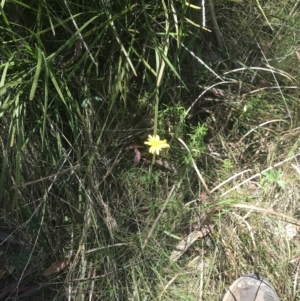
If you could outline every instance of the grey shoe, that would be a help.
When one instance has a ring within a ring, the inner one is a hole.
[[[280,300],[275,290],[269,281],[268,281],[262,277],[252,274],[248,274],[241,277],[232,284],[224,296],[223,301],[280,301]]]

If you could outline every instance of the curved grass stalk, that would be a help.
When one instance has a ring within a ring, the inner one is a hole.
[[[272,31],[274,30],[271,24],[266,16],[266,15],[259,1],[260,0],[256,0],[257,4],[258,7],[266,21],[269,26],[272,30]]]

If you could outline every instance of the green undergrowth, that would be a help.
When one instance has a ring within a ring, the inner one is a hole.
[[[221,300],[227,286],[244,273],[258,273],[269,279],[276,289],[281,300],[299,300],[299,185],[300,169],[298,165],[299,150],[298,41],[299,13],[295,1],[220,1],[215,4],[215,18],[207,3],[205,18],[197,3],[182,1],[142,1],[138,3],[127,1],[62,1],[25,3],[13,0],[1,2],[0,95],[0,203],[0,299],[7,300],[172,300]],[[143,142],[156,133],[171,146],[154,157]]]

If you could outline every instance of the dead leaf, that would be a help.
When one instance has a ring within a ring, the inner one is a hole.
[[[145,148],[145,146],[139,145],[130,145],[126,147],[125,150],[130,150],[141,149]]]
[[[53,263],[42,275],[46,277],[48,277],[52,275],[60,272],[65,269],[70,262],[70,259],[64,259]]]
[[[200,230],[196,230],[192,232],[179,242],[180,243],[176,246],[175,250],[172,251],[170,258],[173,261],[177,261],[183,254],[183,253],[187,251],[188,249],[197,239],[202,238],[209,234],[211,230],[211,226],[203,226]]]
[[[296,225],[289,223],[286,226],[286,234],[289,240],[290,240],[296,236],[297,234],[297,229]]]
[[[300,48],[296,49],[295,53],[296,53],[298,59],[300,62],[300,49],[298,49]]]
[[[205,201],[209,198],[208,197],[207,193],[203,191],[202,193],[201,191],[200,198],[201,200]]]
[[[141,154],[138,149],[134,149],[134,154],[135,152],[134,159],[134,166],[137,166],[139,163],[141,158]]]
[[[219,89],[213,88],[208,91],[212,92],[216,97],[223,98],[225,98],[227,96],[227,92],[224,92],[226,91]]]
[[[175,165],[166,160],[159,159],[155,161],[155,163],[161,166],[162,166],[167,169],[173,172],[177,173],[177,169],[176,169]]]

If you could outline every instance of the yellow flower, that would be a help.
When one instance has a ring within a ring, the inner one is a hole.
[[[144,144],[150,145],[150,147],[149,152],[153,154],[156,153],[158,156],[159,154],[159,153],[163,148],[167,148],[171,147],[167,144],[166,140],[160,140],[160,137],[157,135],[149,135],[148,137],[148,141],[144,142]]]

